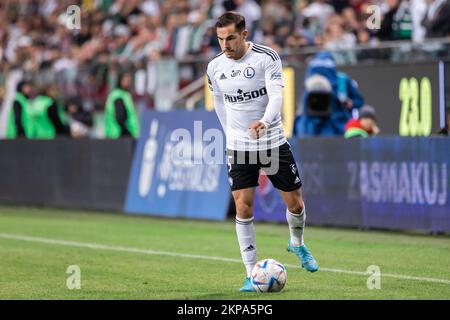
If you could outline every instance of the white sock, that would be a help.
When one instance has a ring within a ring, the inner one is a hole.
[[[300,214],[296,214],[292,213],[288,210],[286,210],[286,218],[289,226],[290,232],[290,240],[292,245],[297,246],[301,246],[304,244],[303,239],[303,234],[305,225],[306,215],[305,209],[304,207],[302,211]]]
[[[247,276],[249,277],[253,268],[257,262],[256,245],[255,232],[253,222],[253,217],[248,219],[243,219],[236,217],[236,231],[239,244],[240,248],[241,256],[246,269]]]

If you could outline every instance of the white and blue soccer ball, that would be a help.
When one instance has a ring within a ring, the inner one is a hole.
[[[277,292],[281,291],[284,287],[286,283],[287,279],[286,268],[279,262],[273,259],[268,258],[260,261],[255,265],[252,271],[251,276],[251,283],[257,292]]]

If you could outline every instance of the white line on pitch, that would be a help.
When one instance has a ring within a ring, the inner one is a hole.
[[[136,248],[119,246],[115,246],[63,240],[29,236],[4,233],[0,233],[0,238],[49,244],[93,249],[96,250],[105,250],[156,255],[173,256],[178,257],[198,259],[211,260],[227,262],[241,263],[243,262],[239,259],[211,256],[178,253]],[[387,277],[406,280],[411,280],[437,283],[450,284],[450,280],[424,277],[419,277],[395,274],[380,273],[382,277]],[[327,268],[320,267],[320,271],[368,276],[371,274],[365,272],[345,270],[341,269]],[[298,265],[284,264],[287,267],[298,268]]]

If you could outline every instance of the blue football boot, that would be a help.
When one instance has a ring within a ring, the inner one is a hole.
[[[246,277],[246,279],[244,285],[238,290],[241,292],[256,292],[256,291],[253,287],[251,283],[251,281],[250,277]]]
[[[292,252],[296,254],[299,257],[301,265],[305,269],[310,272],[314,272],[318,270],[319,266],[309,250],[306,245],[300,246],[294,246],[289,242],[287,249],[288,252]]]

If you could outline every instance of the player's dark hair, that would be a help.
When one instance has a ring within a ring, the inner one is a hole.
[[[236,31],[241,32],[245,29],[245,17],[238,13],[233,11],[229,11],[221,15],[218,19],[215,26],[217,28],[215,29],[225,27],[234,23]]]

